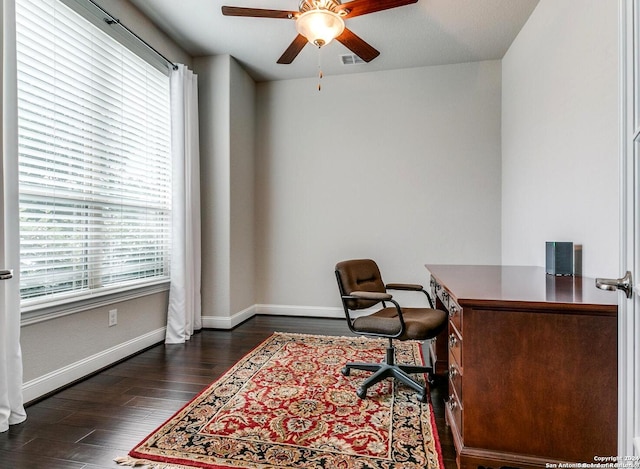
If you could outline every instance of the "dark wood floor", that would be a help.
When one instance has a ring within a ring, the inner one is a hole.
[[[27,408],[28,418],[25,423],[11,427],[8,432],[0,434],[0,469],[79,469],[118,468],[112,458],[126,455],[129,450],[243,356],[275,331],[338,335],[351,335],[343,320],[261,316],[257,316],[230,331],[207,330],[195,335],[189,343],[184,345],[159,345],[97,374]],[[433,384],[431,396],[446,468],[455,469],[455,458],[451,434],[444,422],[444,401],[447,391],[446,380],[442,379]]]

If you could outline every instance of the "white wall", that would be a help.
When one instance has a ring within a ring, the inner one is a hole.
[[[429,282],[424,263],[500,263],[500,193],[501,167],[500,160],[501,72],[499,60],[486,62],[350,75],[324,77],[322,91],[318,92],[316,79],[289,80],[258,84],[257,100],[256,197],[257,292],[259,304],[335,307],[339,302],[333,269],[338,260],[368,256],[377,260],[386,281]]]
[[[202,310],[204,327],[230,328],[252,313],[251,308],[255,303],[254,234],[254,106],[255,84],[244,70],[229,55],[194,58],[194,69],[199,77],[199,94],[201,161],[202,253]]]
[[[163,340],[166,326],[166,313],[168,296],[165,292],[95,308],[67,316],[22,327],[21,334],[21,343],[23,355],[24,381],[24,399],[28,402]],[[117,309],[118,325],[108,328],[108,311],[112,309]]]
[[[545,241],[572,241],[583,246],[583,274],[590,276],[616,277],[618,273],[618,97],[617,2],[598,0],[541,0],[537,7],[502,61],[502,172],[502,260],[504,264],[545,265]]]
[[[232,59],[230,69],[231,98],[230,119],[231,128],[230,143],[231,158],[230,167],[231,180],[230,223],[231,243],[230,247],[232,259],[230,273],[231,295],[231,312],[235,314],[256,304],[255,287],[255,239],[254,234],[255,226],[255,189],[255,83],[236,61]]]
[[[200,147],[202,236],[202,316],[228,316],[230,308],[230,231],[229,227],[230,193],[230,159],[229,84],[230,56],[218,56],[216,57],[202,57],[194,59],[194,71],[198,74],[199,100]]]

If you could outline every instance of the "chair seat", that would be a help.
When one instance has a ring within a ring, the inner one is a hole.
[[[430,339],[438,335],[443,328],[447,326],[447,313],[441,310],[426,308],[402,308],[402,312],[404,320],[406,326],[405,333],[397,338],[401,340],[425,340]],[[400,331],[400,326],[397,311],[395,307],[387,307],[367,316],[356,318],[353,323],[353,329],[366,335],[368,333],[378,335],[392,336],[396,334]]]

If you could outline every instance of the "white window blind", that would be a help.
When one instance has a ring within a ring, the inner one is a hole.
[[[171,201],[170,121],[169,78],[111,38],[57,0],[16,0],[17,26],[18,79],[21,294],[23,307],[77,299],[115,290],[169,280]]]

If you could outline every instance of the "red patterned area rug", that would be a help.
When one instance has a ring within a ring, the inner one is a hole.
[[[245,468],[272,468],[443,469],[442,457],[431,405],[420,403],[414,390],[388,379],[370,388],[366,400],[359,399],[354,390],[370,373],[353,370],[348,378],[341,374],[341,369],[347,361],[378,362],[385,354],[387,340],[276,333],[241,360],[123,458],[116,459],[122,465],[145,465],[154,468],[194,467],[212,469]],[[422,346],[416,342],[397,342],[397,362],[423,365]]]

